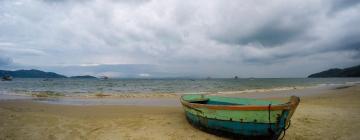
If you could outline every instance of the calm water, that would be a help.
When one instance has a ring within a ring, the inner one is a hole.
[[[177,93],[200,92],[236,91],[239,91],[253,89],[267,89],[298,86],[315,86],[321,84],[342,84],[354,82],[360,82],[360,78],[272,78],[238,79],[162,79],[111,79],[107,80],[93,79],[53,79],[31,78],[17,78],[12,81],[0,81],[0,94],[30,94],[40,92],[60,93],[67,95],[76,95],[100,93],[122,94],[125,93]]]
[[[93,79],[53,79],[31,78],[27,78],[21,79],[19,78],[12,81],[0,81],[0,94],[30,94],[38,92],[44,92],[59,93],[67,95],[82,95],[98,93],[118,94],[129,93],[178,93],[201,92],[235,91],[249,90],[254,89],[268,89],[299,86],[315,86],[321,84],[343,84],[355,82],[360,82],[360,78],[272,78],[238,79],[162,79],[111,79],[107,80]]]

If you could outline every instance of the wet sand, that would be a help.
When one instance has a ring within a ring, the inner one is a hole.
[[[64,139],[146,139],[226,139],[202,131],[195,128],[188,124],[184,116],[182,108],[174,103],[174,105],[164,106],[150,105],[152,106],[140,105],[88,105],[84,106],[74,105],[64,105],[43,103],[25,99],[19,99],[15,100],[0,100],[0,139]],[[287,96],[294,95],[303,95],[299,106],[292,119],[292,124],[286,134],[285,139],[291,140],[314,139],[358,139],[360,127],[360,86],[356,85],[351,87],[326,89],[308,91],[303,89],[270,93],[228,94],[225,96],[235,96],[250,97],[254,96],[285,101]],[[167,101],[176,102],[178,96],[166,97]],[[163,102],[158,99],[153,102]]]

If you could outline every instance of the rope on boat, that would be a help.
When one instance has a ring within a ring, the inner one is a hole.
[[[271,127],[271,104],[269,104],[268,109],[268,114],[269,126],[268,131],[272,134],[270,135],[274,136],[274,132]],[[290,127],[291,123],[291,120],[289,120],[287,125],[286,123],[282,129],[283,134],[279,140],[281,140],[285,137],[286,133],[286,130]],[[272,139],[278,139],[274,137],[273,137]]]
[[[269,104],[268,109],[268,116],[269,126],[268,130],[271,135],[274,136],[274,132],[271,127],[271,104]]]
[[[278,140],[282,140],[285,136],[286,134],[286,130],[290,127],[291,123],[291,121],[290,119],[287,126],[285,125],[283,129],[283,134],[281,138]]]

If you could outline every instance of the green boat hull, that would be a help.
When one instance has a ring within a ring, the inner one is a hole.
[[[217,132],[234,135],[242,137],[255,137],[269,139],[276,139],[280,136],[291,116],[291,108],[277,109],[274,107],[283,107],[284,103],[281,102],[239,98],[233,98],[213,96],[189,95],[185,95],[181,98],[187,120],[193,125],[197,127],[203,128],[212,132]]]
[[[212,119],[206,118],[199,116],[186,112],[186,117],[189,122],[193,125],[200,128],[205,130],[211,132],[218,134],[222,134],[247,138],[251,138],[268,139],[276,139],[280,136],[282,131],[285,126],[285,124],[277,125],[279,124],[259,123],[243,123],[235,121],[228,121],[216,119]]]

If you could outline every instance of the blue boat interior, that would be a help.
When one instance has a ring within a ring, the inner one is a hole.
[[[229,102],[217,101],[206,99],[208,100],[200,100],[194,101],[190,101],[190,103],[207,104],[212,105],[243,105],[245,104],[233,103]]]
[[[273,104],[271,105],[283,104],[283,102],[276,101],[272,100],[272,101],[263,100],[253,99],[243,98],[229,97],[211,96],[192,95],[185,95],[183,98],[184,100],[189,102],[192,103],[202,104],[215,105],[266,105]]]

